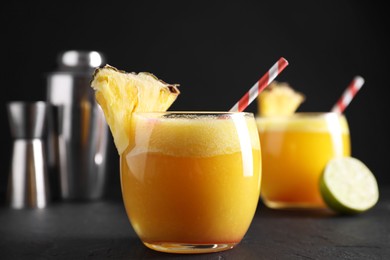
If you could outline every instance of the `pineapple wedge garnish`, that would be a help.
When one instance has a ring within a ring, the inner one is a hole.
[[[285,116],[294,114],[297,109],[305,100],[305,96],[301,93],[294,90],[288,83],[282,82],[273,81],[264,91],[259,94],[259,98],[257,99],[258,105],[258,114],[261,116]]]
[[[128,147],[130,139],[128,135],[131,122],[131,117],[133,112],[159,112],[166,111],[172,104],[180,93],[176,84],[168,84],[160,80],[152,74],[144,72],[136,73],[129,73],[118,69],[109,65],[105,65],[104,67],[96,69],[92,77],[91,86],[95,91],[95,96],[98,103],[104,112],[105,118],[112,134],[119,156]]]

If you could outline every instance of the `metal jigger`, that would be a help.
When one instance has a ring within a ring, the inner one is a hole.
[[[7,103],[7,108],[11,133],[14,140],[7,191],[7,202],[11,208],[43,208],[47,206],[49,198],[49,191],[45,150],[45,146],[43,137],[45,132],[47,115],[47,107],[46,103],[42,101],[32,102],[27,102],[15,101]]]

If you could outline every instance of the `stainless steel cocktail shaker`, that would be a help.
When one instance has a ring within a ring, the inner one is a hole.
[[[58,54],[58,71],[47,74],[47,102],[52,106],[49,123],[49,138],[48,142],[49,156],[48,160],[51,174],[57,174],[59,181],[60,198],[65,199],[98,199],[104,195],[106,180],[107,155],[109,131],[102,111],[96,102],[90,83],[94,70],[105,62],[102,54],[95,51],[83,51],[71,50]]]

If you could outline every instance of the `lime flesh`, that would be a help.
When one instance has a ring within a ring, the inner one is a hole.
[[[320,178],[320,191],[323,198],[328,207],[336,212],[343,214],[356,214],[364,212],[370,209],[378,202],[379,196],[379,189],[374,175],[366,165],[358,159],[351,157],[342,157],[340,158],[334,158],[328,162]]]

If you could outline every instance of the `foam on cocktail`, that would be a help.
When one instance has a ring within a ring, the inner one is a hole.
[[[335,124],[330,124],[331,120],[338,120],[336,114],[330,114],[320,115],[319,113],[317,118],[310,117],[310,118],[304,116],[302,117],[298,114],[288,117],[288,124],[286,117],[280,117],[276,116],[268,117],[259,117],[256,119],[259,130],[259,132],[263,132],[265,129],[275,131],[284,131],[288,130],[290,131],[294,131],[321,132],[328,132],[334,130],[330,128]],[[333,129],[336,131],[340,131],[342,133],[348,134],[349,132],[348,124],[345,117],[339,117],[340,123],[337,129]],[[327,120],[323,120],[324,116]]]
[[[132,156],[136,154],[147,152],[152,153],[162,153],[168,155],[177,156],[178,154],[183,157],[191,156],[192,157],[210,157],[223,154],[231,154],[241,151],[243,145],[249,145],[255,149],[259,149],[258,139],[253,137],[258,134],[256,125],[247,120],[245,128],[238,128],[234,120],[225,120],[222,116],[219,120],[215,120],[215,116],[204,115],[198,116],[196,120],[193,119],[193,115],[187,119],[170,117],[168,118],[161,117],[155,120],[148,119],[139,114],[133,114],[133,127],[136,127],[138,133],[144,133],[141,135],[135,136],[134,145],[131,151],[128,155]],[[237,138],[237,131],[239,135],[241,131],[248,131],[251,137],[248,144],[245,144]],[[168,135],[165,133],[175,133]]]

